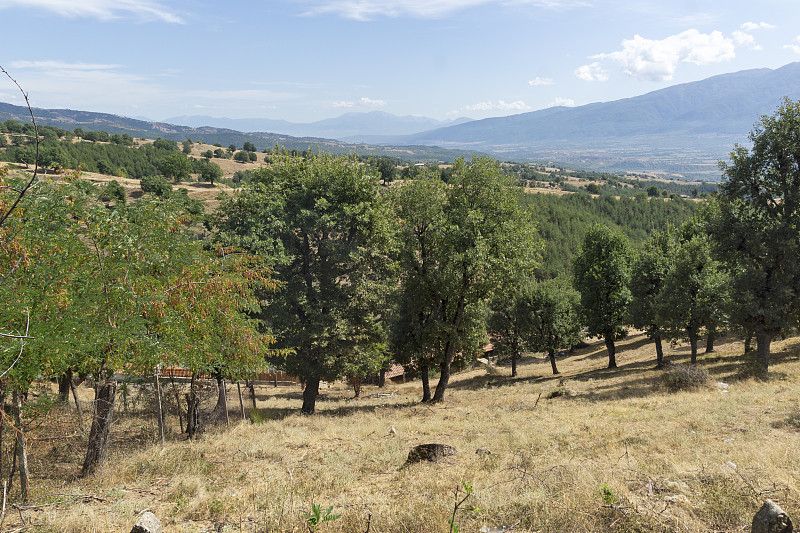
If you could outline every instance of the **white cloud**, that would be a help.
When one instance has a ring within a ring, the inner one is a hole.
[[[367,97],[363,97],[359,99],[359,104],[366,107],[370,107],[375,108],[384,107],[388,104],[384,100],[376,99],[372,99]]]
[[[690,63],[700,66],[731,60],[735,57],[735,44],[733,40],[725,37],[718,30],[704,35],[694,28],[661,40],[650,40],[635,34],[633,39],[623,41],[622,50],[606,54],[598,54],[592,58],[616,60],[622,67],[624,72],[638,79],[648,81],[664,81],[671,80],[679,63]]]
[[[603,82],[608,81],[609,77],[606,71],[601,66],[599,62],[593,62],[593,63],[581,66],[574,73],[576,77],[585,81],[596,81]]]
[[[372,99],[367,97],[363,97],[356,101],[343,101],[333,102],[332,105],[335,108],[352,108],[357,106],[360,107],[377,108],[384,107],[388,104],[384,100],[376,99]]]
[[[520,100],[513,102],[506,102],[502,100],[498,100],[496,103],[492,101],[483,102],[462,107],[462,111],[524,111],[532,109],[526,103]]]
[[[558,106],[573,107],[575,106],[575,101],[569,98],[557,97],[554,101],[550,103],[547,107],[554,107]]]
[[[757,23],[751,22],[746,22],[741,25],[741,29],[748,32],[761,29],[773,29],[777,26],[764,22]]]
[[[788,44],[783,47],[784,49],[788,49],[792,51],[797,54],[800,54],[800,44],[796,44],[792,43],[794,44]],[[795,43],[800,43],[800,35],[798,35],[795,39]]]
[[[535,79],[527,81],[529,85],[534,86],[552,85],[554,84],[554,80],[550,78],[536,77]]]
[[[146,20],[159,20],[165,22],[182,24],[183,20],[177,15],[159,3],[151,0],[116,0],[112,1],[106,0],[0,0],[0,9],[12,7],[35,8],[42,9],[53,12],[59,15],[71,18],[78,17],[87,17],[108,20],[118,18],[123,14],[131,14]]]
[[[121,65],[108,64],[66,63],[68,62],[50,60],[44,61],[35,61],[19,60],[11,62],[11,66],[16,69],[31,69],[54,70],[70,70],[81,71],[104,70],[112,70],[117,68]]]
[[[363,21],[371,20],[377,16],[392,17],[408,16],[423,18],[440,18],[460,10],[482,5],[492,4],[509,5],[529,5],[536,8],[553,9],[563,9],[588,5],[588,1],[582,0],[305,0],[307,4],[312,4],[305,14],[310,15],[333,13],[345,18]]]

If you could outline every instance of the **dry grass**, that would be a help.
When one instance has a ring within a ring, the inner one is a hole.
[[[448,532],[456,488],[464,479],[473,482],[474,496],[467,501],[481,511],[460,511],[455,519],[461,530],[475,532],[484,526],[530,532],[610,531],[619,532],[697,532],[748,531],[753,514],[767,496],[780,504],[791,516],[800,517],[798,495],[800,403],[800,341],[791,338],[774,344],[773,379],[767,383],[740,377],[742,343],[721,344],[715,354],[701,355],[698,362],[712,377],[711,387],[671,393],[660,384],[662,372],[654,369],[654,350],[641,336],[633,336],[619,346],[617,370],[607,370],[601,342],[560,361],[561,376],[552,376],[546,358],[529,357],[523,361],[518,379],[474,369],[455,375],[445,404],[420,406],[421,386],[416,382],[379,389],[366,385],[359,400],[341,383],[322,390],[317,416],[299,416],[300,389],[263,387],[258,392],[258,424],[236,422],[228,431],[207,432],[197,441],[172,440],[162,447],[154,443],[155,421],[143,413],[122,415],[115,430],[113,454],[106,467],[91,480],[75,480],[86,431],[69,444],[34,445],[34,497],[65,499],[53,494],[80,494],[102,498],[24,511],[40,532],[128,531],[140,511],[150,508],[165,523],[166,531],[306,531],[303,514],[316,502],[343,516],[320,526],[322,532],[364,532],[371,514],[371,532]],[[438,464],[403,465],[411,446],[434,441],[455,446],[459,454]],[[669,363],[686,363],[689,349],[682,346],[667,353]],[[231,419],[237,420],[238,398],[230,388]],[[20,522],[18,514],[7,515],[5,528]],[[546,399],[555,390],[569,392]]]

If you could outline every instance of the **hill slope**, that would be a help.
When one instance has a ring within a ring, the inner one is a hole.
[[[760,116],[772,113],[784,96],[800,99],[800,63],[792,63],[776,70],[758,69],[717,76],[696,82],[673,86],[636,97],[604,103],[595,103],[573,108],[557,107],[505,117],[485,119],[434,130],[407,137],[404,142],[455,147],[468,147],[517,157],[552,158],[558,161],[586,164],[593,168],[636,170],[653,170],[653,165],[693,175],[708,169],[693,169],[693,165],[715,165],[717,159],[725,158],[735,142],[745,142],[747,134]]]

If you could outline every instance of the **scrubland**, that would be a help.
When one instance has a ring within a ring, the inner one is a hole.
[[[642,335],[634,335],[619,345],[617,370],[608,370],[602,341],[559,359],[560,376],[553,376],[547,358],[527,356],[513,379],[508,368],[466,370],[454,376],[444,404],[422,405],[420,382],[363,387],[360,399],[342,382],[322,389],[315,416],[300,416],[300,387],[258,387],[256,410],[246,409],[255,422],[241,421],[235,386],[229,388],[230,427],[209,428],[198,440],[188,441],[179,434],[177,419],[167,418],[173,432],[163,446],[156,442],[156,423],[146,398],[125,412],[120,399],[111,455],[105,467],[91,479],[76,479],[89,427],[78,424],[73,405],[41,415],[31,441],[32,500],[25,506],[6,507],[4,530],[69,532],[128,531],[144,509],[154,511],[168,532],[229,531],[233,532],[310,531],[306,516],[315,504],[340,517],[317,526],[321,532],[450,532],[455,501],[464,498],[464,481],[474,490],[454,516],[460,532],[506,530],[522,532],[703,532],[748,531],[752,517],[766,497],[778,503],[794,518],[800,517],[800,339],[792,338],[774,343],[771,378],[767,383],[748,377],[741,342],[722,339],[715,353],[701,355],[698,364],[711,375],[706,385],[674,391],[654,364],[654,350]],[[453,445],[459,453],[438,463],[404,464],[411,446],[432,442]],[[666,352],[669,363],[688,363],[688,347],[676,346]]]

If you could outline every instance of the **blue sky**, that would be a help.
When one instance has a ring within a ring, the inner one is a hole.
[[[345,112],[379,110],[401,115],[422,115],[440,119],[507,115],[559,105],[579,105],[634,96],[667,86],[750,68],[775,68],[800,59],[800,6],[796,0],[673,0],[669,1],[585,0],[288,0],[222,2],[203,0],[0,0],[0,63],[26,88],[35,107],[78,109],[160,119],[181,114],[237,118],[270,118],[306,122],[337,116]],[[22,99],[6,79],[0,80],[0,101],[19,104]]]

